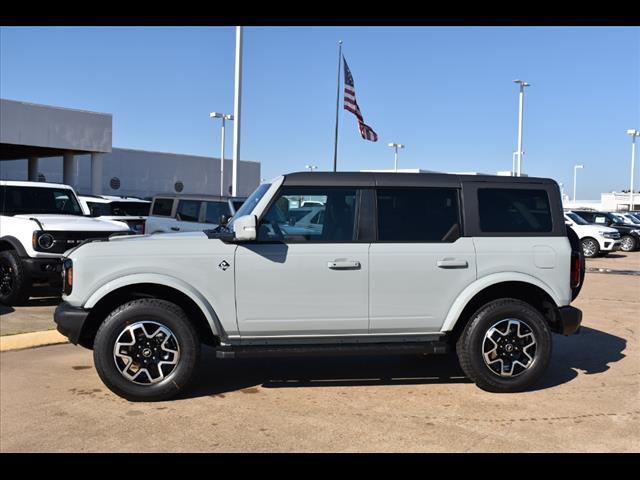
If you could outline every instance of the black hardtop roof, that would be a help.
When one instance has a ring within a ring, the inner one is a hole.
[[[241,196],[236,197],[226,196],[210,195],[202,194],[204,195],[194,194],[186,194],[171,193],[167,194],[158,194],[153,196],[153,198],[174,198],[191,200],[212,201],[242,200],[246,200],[247,197]]]
[[[517,177],[493,175],[473,175],[438,173],[372,172],[295,172],[284,175],[284,185],[295,186],[325,186],[329,185],[342,186],[391,186],[395,187],[435,185],[448,186],[458,186],[462,183],[479,183],[483,182],[521,184],[555,184],[554,180],[546,178],[532,177]]]

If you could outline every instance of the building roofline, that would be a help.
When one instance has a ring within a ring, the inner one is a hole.
[[[220,160],[220,157],[209,156],[187,153],[181,153],[161,151],[128,148],[112,146],[112,154],[114,150],[118,150],[134,152],[139,152],[156,154],[167,155],[179,156],[183,157],[184,156],[200,158],[212,160]],[[241,160],[241,162],[252,163],[259,163],[261,162],[250,160]],[[233,159],[230,158],[225,158],[225,162]]]
[[[52,105],[11,99],[5,98],[0,98],[0,100],[5,101],[31,106],[41,107],[62,110],[82,113],[86,113],[100,115],[105,115],[113,118],[113,114],[104,112],[100,112],[89,110],[79,109],[75,108],[63,107]]]

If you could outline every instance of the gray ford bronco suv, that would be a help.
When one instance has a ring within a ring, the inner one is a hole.
[[[338,172],[334,173],[305,172],[285,175],[260,185],[226,226],[204,231],[120,237],[88,242],[67,252],[63,262],[64,300],[54,312],[58,329],[74,343],[93,350],[95,365],[102,380],[114,393],[133,401],[163,400],[174,396],[189,386],[199,360],[202,343],[215,347],[218,358],[366,353],[457,353],[463,371],[481,388],[495,393],[526,390],[543,375],[551,355],[553,333],[568,335],[578,332],[583,314],[569,304],[577,296],[584,278],[584,262],[577,236],[565,227],[559,187],[553,179],[440,174]]]

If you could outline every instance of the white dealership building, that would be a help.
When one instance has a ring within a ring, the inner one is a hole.
[[[0,99],[0,178],[7,180],[22,180],[43,181],[68,184],[81,193],[146,197],[166,193],[205,194],[220,195],[220,158],[112,147],[112,114],[70,109],[4,99]],[[260,162],[240,161],[238,175],[238,196],[249,195],[260,182]],[[232,162],[229,158],[224,165],[225,191],[229,193],[232,171]]]

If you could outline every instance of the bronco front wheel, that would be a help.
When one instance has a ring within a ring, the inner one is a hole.
[[[181,308],[170,302],[157,299],[139,299],[128,302],[114,310],[104,321],[97,332],[94,343],[94,362],[99,375],[107,387],[115,393],[131,401],[156,401],[170,399],[185,389],[193,378],[200,355],[200,342],[197,332]]]

